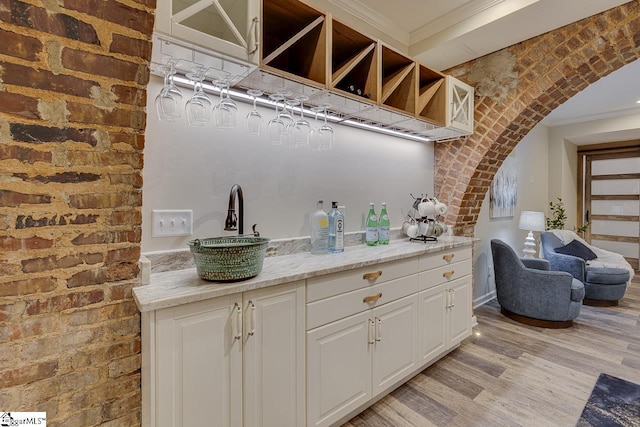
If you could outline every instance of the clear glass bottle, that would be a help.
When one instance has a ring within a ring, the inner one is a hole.
[[[378,241],[378,222],[377,217],[375,213],[374,206],[374,202],[370,202],[369,211],[367,217],[365,225],[365,243],[370,246],[377,245]]]
[[[386,203],[382,201],[381,207],[381,211],[378,222],[378,244],[385,245],[389,244],[390,238],[390,221],[388,216]]]
[[[329,230],[328,251],[331,253],[339,253],[344,251],[344,216],[338,209],[338,204],[334,201],[332,204],[332,208],[328,215],[329,226]]]
[[[323,201],[319,200],[317,204],[317,211],[311,215],[311,254],[328,254],[328,218],[327,214],[323,209]]]

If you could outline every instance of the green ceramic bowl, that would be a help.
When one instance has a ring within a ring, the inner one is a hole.
[[[269,239],[260,237],[231,236],[192,240],[187,242],[193,255],[198,274],[203,279],[210,281],[220,281],[224,282],[245,280],[257,276],[261,271]]]

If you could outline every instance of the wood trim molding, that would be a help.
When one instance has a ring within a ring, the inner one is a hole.
[[[639,151],[638,146],[640,146],[640,140],[631,140],[627,141],[620,141],[597,144],[593,144],[578,146],[577,151],[582,154],[598,154],[604,151],[615,151],[619,152],[630,151]]]

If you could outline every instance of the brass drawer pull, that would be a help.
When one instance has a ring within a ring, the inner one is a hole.
[[[382,293],[377,293],[379,294],[368,296],[363,298],[363,303],[374,303],[378,301],[382,296]]]
[[[445,254],[447,255],[443,255],[443,257],[442,257],[445,261],[449,262],[453,259],[455,255],[453,254]]]
[[[455,271],[451,270],[453,271],[448,271],[443,273],[443,277],[447,278],[448,279],[452,279],[450,278],[454,275]]]
[[[372,280],[376,279],[381,276],[382,272],[381,270],[378,271],[370,273],[366,273],[363,275],[363,279],[366,280]]]

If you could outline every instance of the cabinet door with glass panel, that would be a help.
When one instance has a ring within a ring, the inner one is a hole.
[[[258,60],[259,33],[260,0],[160,0],[157,4],[155,29],[159,32],[202,46],[220,53],[257,64]]]

